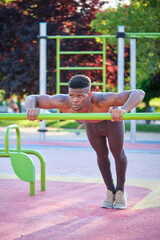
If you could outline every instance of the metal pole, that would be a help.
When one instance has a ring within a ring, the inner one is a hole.
[[[37,119],[40,120],[112,120],[111,115],[110,113],[60,113],[50,114],[52,113],[47,114],[43,114],[39,113]],[[124,113],[122,117],[122,119],[127,120],[160,120],[160,113]],[[0,121],[1,119],[6,120],[26,120],[27,118],[27,114],[25,113],[0,113]]]
[[[60,94],[60,38],[57,38],[56,41],[56,94]],[[60,131],[60,123],[58,119],[57,124],[57,131]],[[61,111],[57,110],[58,113]]]
[[[39,89],[40,95],[45,94],[46,94],[46,71],[47,57],[47,52],[46,45],[47,47],[47,42],[46,38],[40,38],[40,58],[39,56],[40,61],[39,74]],[[44,120],[40,122],[40,140],[43,141],[45,140],[45,131],[46,124],[45,120]],[[40,37],[46,37],[47,35],[47,23],[41,22],[40,25]],[[45,109],[40,109],[40,113],[45,113]]]
[[[124,87],[124,37],[118,37],[118,84],[117,82],[118,86],[118,93],[123,91]],[[118,26],[118,33],[125,33],[125,27],[123,26]]]
[[[104,36],[103,41],[103,92],[106,92],[106,39]]]
[[[56,88],[56,94],[60,94],[60,38],[57,38],[56,41],[56,85],[57,83]]]
[[[131,90],[136,89],[136,39],[130,39],[130,86]],[[130,129],[131,137],[131,143],[135,143],[136,141],[136,120],[132,120],[130,124],[131,124],[131,131]],[[131,110],[131,113],[136,113],[136,108],[135,108]]]

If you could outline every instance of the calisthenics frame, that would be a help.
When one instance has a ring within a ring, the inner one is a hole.
[[[56,89],[57,89],[56,93],[59,94],[60,92],[60,86],[68,85],[65,83],[60,83],[60,70],[70,70],[81,69],[78,67],[73,68],[69,67],[63,68],[65,67],[60,67],[60,54],[103,54],[103,66],[99,68],[103,71],[103,82],[98,85],[103,85],[103,92],[105,92],[106,78],[106,39],[111,38],[118,38],[118,60],[117,58],[118,66],[118,85],[117,87],[119,92],[123,91],[124,85],[124,41],[125,37],[130,38],[130,81],[131,89],[136,89],[136,38],[160,38],[160,33],[126,33],[124,26],[118,26],[118,31],[116,35],[103,35],[89,36],[91,35],[83,36],[85,35],[77,36],[47,36],[47,23],[40,23],[40,34],[38,37],[40,40],[40,94],[46,94],[46,76],[47,72],[46,68],[47,64],[47,53],[46,49],[47,43],[47,39],[55,39],[57,44],[56,50],[56,67],[57,73]],[[60,50],[60,40],[65,39],[97,38],[101,38],[103,47],[101,52],[95,51],[91,52],[87,51],[78,51],[72,52],[74,51],[65,52]],[[135,121],[131,121],[131,142],[135,144],[136,123]],[[43,131],[45,128],[45,121],[40,122],[40,127]],[[82,67],[81,70],[96,69],[92,68]],[[137,112],[133,108],[132,113]],[[41,110],[41,113],[44,113],[44,110]],[[42,132],[43,136],[44,139],[44,132]]]

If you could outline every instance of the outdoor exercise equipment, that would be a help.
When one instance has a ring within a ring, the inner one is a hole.
[[[39,113],[37,119],[40,120],[112,120],[111,115],[110,113],[55,113],[47,114]],[[160,113],[124,113],[122,117],[123,120],[160,120]],[[27,114],[25,113],[0,113],[0,119],[7,120],[26,120],[27,118]]]
[[[45,191],[45,161],[41,153],[35,150],[27,149],[21,149],[21,144],[20,131],[18,125],[14,124],[12,124],[7,127],[5,135],[5,149],[0,149],[0,157],[6,157],[11,159],[11,163],[14,171],[17,176],[17,177],[26,182],[30,182],[30,195],[33,196],[35,195],[35,167],[34,163],[32,159],[28,154],[31,154],[36,156],[39,158],[41,166],[41,191]],[[10,130],[12,130],[13,129],[17,130],[16,131],[17,139],[17,148],[13,150],[9,148],[9,138]],[[5,116],[2,116],[0,117],[4,117],[5,120]],[[5,114],[6,116],[9,114]]]
[[[41,153],[35,150],[27,149],[21,149],[21,144],[20,131],[18,125],[14,124],[8,126],[5,135],[5,149],[0,149],[0,157],[6,157],[11,159],[11,163],[14,171],[17,176],[22,180],[30,183],[30,195],[35,196],[35,167],[34,163],[32,159],[28,154],[32,154],[37,156],[39,158],[41,166],[41,190],[45,192],[45,161]],[[37,119],[40,120],[111,120],[111,113],[61,113],[49,114],[39,113]],[[160,120],[160,113],[124,113],[122,117],[123,119],[134,120]],[[0,113],[0,119],[7,120],[27,120],[27,113]],[[9,135],[11,129],[15,129],[17,136],[17,149],[14,150],[9,148]]]
[[[90,85],[97,85],[102,86],[103,92],[105,92],[106,82],[106,55],[107,57],[106,50],[106,39],[113,38],[118,38],[118,56],[117,60],[118,70],[118,76],[117,88],[118,92],[123,91],[124,87],[124,43],[125,38],[130,39],[130,88],[131,90],[136,88],[136,39],[141,38],[160,38],[160,33],[125,33],[125,26],[118,26],[118,32],[114,35],[83,35],[61,36],[63,35],[49,36],[47,34],[47,23],[42,22],[40,25],[40,33],[38,37],[40,40],[40,94],[46,94],[46,79],[47,69],[47,40],[50,39],[56,40],[56,94],[60,94],[60,86],[66,86],[69,84],[60,81],[60,71],[67,70],[71,71],[74,70],[102,70],[102,83],[93,83]],[[103,61],[101,67],[60,67],[60,56],[66,54],[101,54]],[[102,51],[61,51],[60,46],[61,40],[66,39],[95,39],[100,38],[102,42]],[[135,144],[136,138],[135,140],[136,132],[136,122],[131,120],[131,142]],[[41,135],[44,139],[45,125],[45,120],[40,123]],[[132,109],[131,113],[135,113],[137,111],[134,109]],[[41,109],[41,113],[45,113],[45,110]],[[59,123],[58,125],[57,125],[59,130]]]

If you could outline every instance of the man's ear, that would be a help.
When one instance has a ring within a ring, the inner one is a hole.
[[[90,93],[88,94],[90,99],[92,96],[92,92],[88,92]]]

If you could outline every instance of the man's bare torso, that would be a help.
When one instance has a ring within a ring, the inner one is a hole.
[[[108,102],[108,106],[106,103],[104,108],[102,103],[103,101],[103,93],[93,93],[91,98],[90,100],[90,104],[89,109],[88,109],[85,111],[77,111],[77,113],[108,113],[109,109],[111,106]],[[73,111],[72,107],[69,100],[69,96],[68,94],[64,96],[64,104],[58,109],[63,113],[75,113],[75,111]],[[80,121],[78,122],[93,123],[97,123],[103,121],[101,120],[86,120],[84,121]]]

